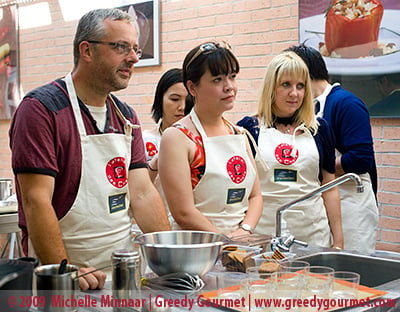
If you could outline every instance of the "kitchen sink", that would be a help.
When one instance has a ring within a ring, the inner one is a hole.
[[[334,268],[337,271],[350,271],[360,273],[360,284],[370,287],[375,287],[395,280],[400,279],[400,261],[398,260],[354,254],[342,252],[320,252],[300,257],[296,259],[306,261],[313,265],[326,266]]]

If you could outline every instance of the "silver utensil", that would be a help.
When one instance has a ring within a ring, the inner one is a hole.
[[[170,289],[176,292],[187,293],[193,292],[201,290],[205,286],[204,282],[199,275],[195,275],[187,273],[173,273],[157,277],[148,279],[144,278],[141,279],[142,285],[147,287],[151,289],[162,290]]]
[[[78,272],[73,272],[73,275],[72,273],[71,277],[73,280],[79,278],[80,278],[89,274],[91,274],[97,271],[99,271],[112,266],[113,265],[110,264],[103,266],[95,269],[88,272],[84,273],[78,275]]]

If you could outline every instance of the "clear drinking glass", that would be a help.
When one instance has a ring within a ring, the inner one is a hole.
[[[262,272],[259,271],[259,267],[251,267],[246,270],[247,277],[246,282],[244,286],[245,291],[244,293],[245,297],[245,301],[247,310],[252,311],[269,311],[268,306],[265,300],[272,299],[272,295],[274,287],[274,285],[272,277],[272,273]]]
[[[331,298],[338,299],[357,299],[360,279],[360,274],[354,272],[342,271],[335,271],[334,274],[334,279],[333,290]]]
[[[299,307],[293,305],[293,301],[294,302],[301,298],[302,286],[302,281],[301,276],[297,272],[285,271],[280,271],[272,273],[273,285],[274,283],[273,292],[273,298],[276,299],[281,300],[281,306],[277,307],[273,306],[271,307],[271,311],[275,312],[292,311],[300,311]]]
[[[242,299],[244,295],[242,285],[247,278],[247,274],[243,272],[230,272],[227,271],[223,272],[219,272],[216,277],[217,286],[218,290],[218,299],[231,299],[233,300],[238,299]]]
[[[283,271],[295,272],[299,274],[300,276],[302,289],[305,288],[307,278],[308,278],[309,269],[310,267],[310,263],[305,261],[297,260],[282,260],[280,264],[280,270]]]
[[[318,299],[328,299],[332,291],[334,275],[334,269],[330,267],[322,266],[310,266],[307,279],[305,285],[303,298],[306,298],[310,300],[315,298]]]

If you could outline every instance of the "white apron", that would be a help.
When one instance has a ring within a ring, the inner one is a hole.
[[[124,118],[125,124],[125,134],[108,133],[93,135],[87,135],[70,73],[66,77],[67,88],[80,135],[82,155],[82,163],[80,183],[76,199],[68,213],[59,221],[64,245],[69,259],[71,263],[83,267],[92,267],[99,268],[110,263],[111,255],[114,250],[131,248],[130,233],[131,219],[128,213],[129,209],[129,196],[127,179],[129,165],[131,157],[132,124]],[[117,110],[118,115],[123,118],[114,102],[111,106]],[[102,270],[109,276],[112,268]]]
[[[263,199],[263,213],[256,229],[256,233],[275,235],[276,211],[284,205],[320,187],[318,176],[319,170],[319,154],[314,139],[308,129],[301,125],[294,130],[304,130],[302,134],[298,135],[284,134],[274,128],[267,128],[261,125],[258,143],[259,152],[268,167],[268,172],[257,164]],[[318,195],[293,206],[283,213],[282,222],[282,234],[285,235],[287,231],[298,239],[315,246],[329,247],[330,243],[330,229],[322,196]]]
[[[160,143],[162,134],[161,127],[162,120],[160,120],[157,126],[157,132],[155,136],[152,132],[146,130],[142,132],[142,135],[145,146],[146,158],[148,165],[154,157],[158,157]],[[161,182],[158,172],[153,181],[155,187],[159,193],[161,197],[167,212],[168,218],[170,223],[174,220],[170,212],[166,198],[164,192],[162,188]]]
[[[161,137],[160,126],[161,128],[161,121],[160,121],[157,126],[157,132],[155,135],[149,130],[143,130],[142,135],[145,147],[146,156],[146,160],[148,163],[158,154]]]
[[[356,193],[356,187],[353,181],[349,181],[338,186],[340,194],[341,204],[342,225],[344,240],[344,249],[349,250],[355,250],[369,254],[375,251],[377,229],[379,220],[379,215],[376,201],[369,173],[359,174],[364,186],[364,193]],[[320,103],[320,110],[316,117],[323,117],[324,108],[326,102],[326,98],[330,93],[333,87],[340,84],[336,83],[333,85],[328,85],[324,91],[317,99]],[[335,149],[336,157],[341,155],[339,151]]]
[[[195,205],[213,224],[217,228],[224,234],[228,234],[239,228],[239,223],[244,219],[248,206],[248,198],[252,190],[256,175],[256,172],[246,150],[246,136],[241,134],[237,135],[228,135],[212,137],[207,136],[194,110],[193,109],[190,115],[195,126],[202,138],[205,152],[205,170],[204,174],[193,191]],[[177,224],[173,221],[173,228],[178,228]]]

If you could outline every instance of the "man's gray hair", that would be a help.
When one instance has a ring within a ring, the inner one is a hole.
[[[131,16],[126,12],[119,9],[112,9],[99,9],[93,10],[89,12],[82,16],[78,24],[74,40],[73,48],[74,60],[74,65],[77,66],[80,57],[79,46],[82,41],[96,40],[100,40],[107,34],[105,28],[103,21],[105,20],[109,20],[113,21],[118,20],[126,20],[133,23]]]

